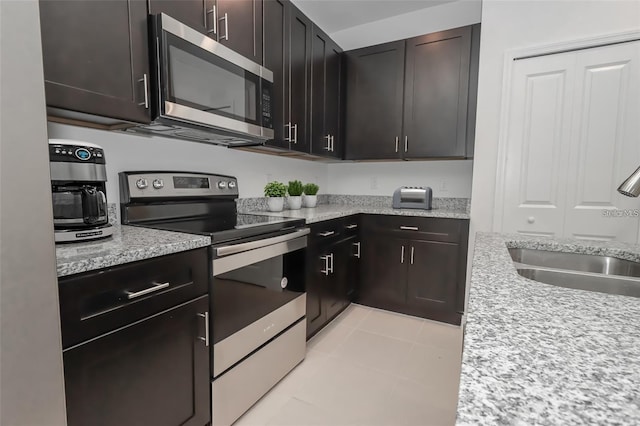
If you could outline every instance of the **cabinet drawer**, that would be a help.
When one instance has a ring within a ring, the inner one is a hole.
[[[118,328],[200,296],[208,293],[209,274],[208,247],[195,250],[169,255],[92,272],[59,280],[59,288],[63,349]]]
[[[372,215],[366,215],[362,226],[366,230],[380,232],[392,232],[398,237],[413,239],[419,239],[432,241],[453,242],[458,242],[462,232],[463,226],[467,226],[464,220],[459,219],[437,218],[414,217],[410,216]]]
[[[329,220],[315,223],[310,225],[309,245],[323,244],[327,242],[332,242],[343,236],[345,230],[343,224],[343,219],[341,218]]]
[[[361,215],[354,215],[343,218],[342,221],[341,228],[345,237],[350,237],[358,234],[361,226]]]

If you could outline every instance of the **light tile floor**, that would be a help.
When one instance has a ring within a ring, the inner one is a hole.
[[[462,329],[458,327],[352,304],[335,320],[308,342],[306,359],[236,422],[234,426],[288,425],[295,426],[319,425],[324,426],[363,425],[398,426],[404,425],[421,426],[454,425],[461,363],[462,341]]]

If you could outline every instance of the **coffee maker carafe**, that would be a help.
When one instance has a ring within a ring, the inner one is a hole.
[[[74,242],[109,237],[113,232],[113,227],[109,224],[106,194],[106,165],[104,151],[100,146],[85,142],[57,139],[49,139],[49,149],[55,237],[55,242]]]

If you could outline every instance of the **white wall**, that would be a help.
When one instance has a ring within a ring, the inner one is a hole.
[[[329,164],[328,193],[337,194],[385,195],[390,196],[396,188],[404,185],[409,186],[428,186],[432,188],[434,197],[456,197],[469,198],[471,194],[472,160],[461,160],[457,161],[431,161],[407,162],[363,163]]]
[[[436,197],[469,197],[471,193],[472,160],[460,161],[390,162],[354,163],[343,163],[329,165],[329,193],[342,194],[391,195],[396,188],[403,185],[431,186]],[[421,35],[442,30],[478,23],[481,18],[481,2],[477,0],[463,0],[431,7],[405,14],[395,16],[335,32],[329,35],[344,49],[348,50]],[[377,184],[371,181],[375,177]]]
[[[334,32],[328,35],[345,50],[349,50],[412,37],[443,30],[479,23],[481,18],[481,12],[482,4],[480,0],[461,0],[453,2],[426,8],[417,11],[395,16]],[[312,20],[314,16],[309,16]]]
[[[240,197],[262,197],[264,185],[270,180],[278,180],[286,183],[290,180],[298,179],[304,182],[316,182],[321,188],[322,194],[327,192],[327,165],[309,161],[278,157],[270,155],[246,152],[208,144],[157,137],[150,137],[119,132],[97,130],[54,123],[49,123],[49,138],[59,138],[80,140],[99,144],[104,148],[108,171],[107,194],[109,202],[119,202],[118,172],[140,170],[164,170],[218,173],[232,175],[238,177]]]
[[[475,231],[492,231],[498,142],[500,121],[504,58],[505,50],[573,40],[598,35],[608,34],[640,28],[640,2],[636,0],[622,1],[506,1],[484,0],[482,8],[482,30],[480,52],[479,85],[472,195],[473,202],[471,211],[472,225]]]

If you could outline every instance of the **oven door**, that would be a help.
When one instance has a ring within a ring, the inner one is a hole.
[[[274,338],[304,317],[306,312],[306,296],[304,292],[305,262],[305,251],[309,229],[305,228],[287,234],[250,242],[218,247],[214,247],[212,296],[211,305],[213,349],[212,369],[214,379],[228,370],[248,355]]]
[[[273,73],[270,71],[174,19],[164,14],[155,16],[154,36],[153,40],[155,49],[157,75],[155,76],[158,99],[155,108],[156,115],[163,119],[212,128],[264,140],[272,139],[274,135],[271,114],[271,106]]]

